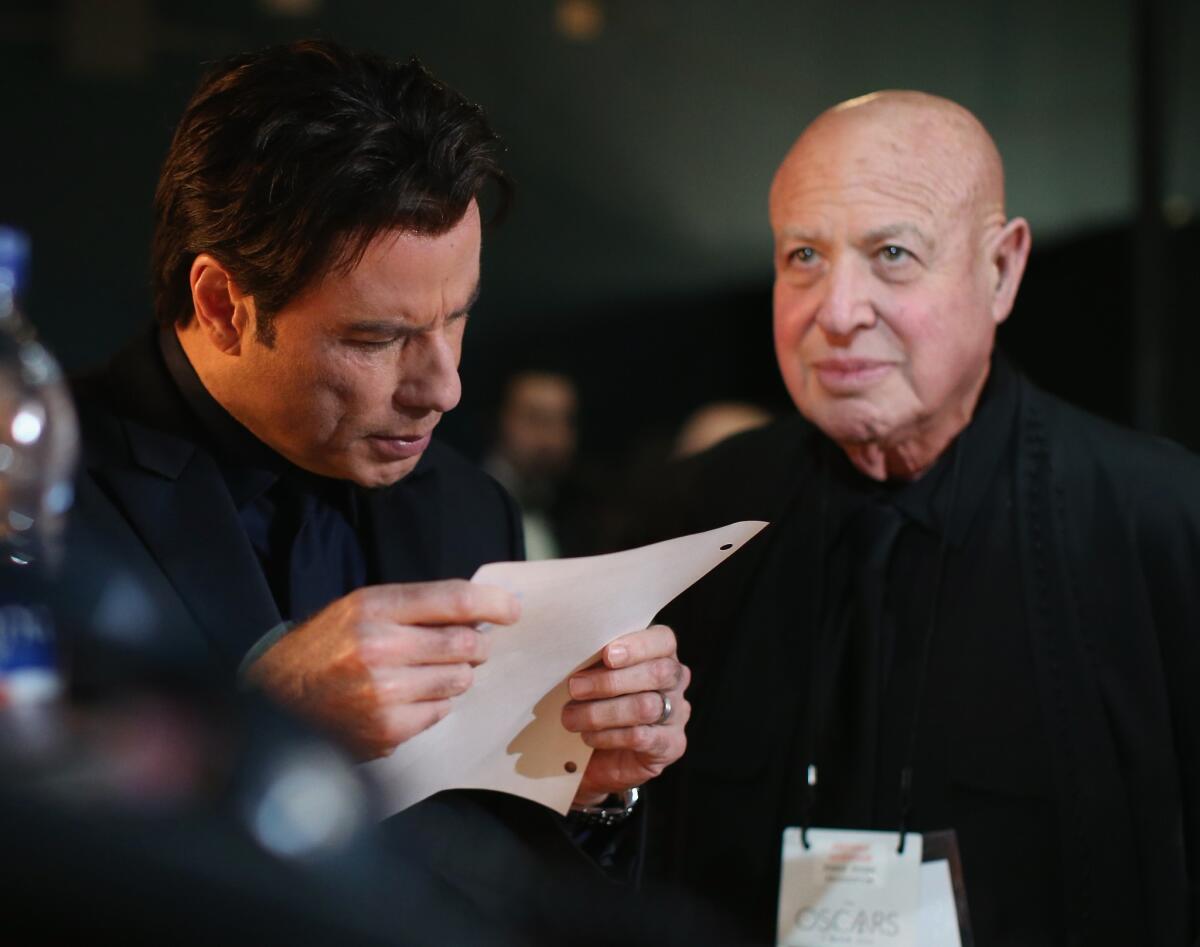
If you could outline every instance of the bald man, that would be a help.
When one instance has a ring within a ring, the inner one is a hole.
[[[887,92],[844,103],[816,118],[787,153],[769,192],[775,245],[774,327],[778,364],[799,414],[762,430],[741,435],[690,462],[672,484],[683,508],[669,528],[690,531],[749,517],[772,521],[754,544],[678,602],[669,615],[694,676],[689,751],[654,826],[666,875],[725,907],[748,939],[772,943],[777,923],[781,833],[786,826],[957,833],[976,945],[1194,945],[1200,869],[1200,463],[1175,445],[1117,429],[1037,389],[993,350],[995,330],[1012,309],[1030,247],[1029,225],[1005,214],[1003,169],[995,144],[975,117],[951,101],[912,92]]]

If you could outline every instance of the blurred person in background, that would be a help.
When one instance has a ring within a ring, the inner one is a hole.
[[[157,322],[102,369],[75,384],[84,445],[74,522],[157,603],[159,619],[196,663],[261,691],[330,734],[359,759],[381,756],[444,717],[488,654],[488,638],[477,625],[512,623],[519,607],[507,591],[463,582],[484,562],[522,558],[520,516],[504,489],[432,437],[437,423],[460,399],[458,366],[464,330],[480,292],[481,201],[508,194],[497,139],[480,111],[414,61],[400,64],[312,40],[235,57],[213,67],[189,102],[173,137],[156,190],[152,267]],[[601,665],[576,674],[562,723],[596,747],[575,800],[580,814],[565,820],[523,799],[484,792],[443,792],[385,823],[397,845],[464,892],[499,922],[521,926],[548,900],[547,877],[592,880],[630,874],[636,863],[633,792],[683,753],[687,679],[670,629],[655,626],[606,647]]]
[[[677,510],[664,531],[668,536],[752,518],[772,524],[726,567],[701,581],[666,610],[695,678],[688,756],[656,788],[670,799],[653,828],[666,875],[728,911],[754,942],[775,944],[784,827],[956,832],[975,942],[980,947],[1150,944],[1173,947],[1197,944],[1200,896],[1200,462],[1175,444],[1117,428],[1043,393],[994,350],[995,329],[1011,312],[1031,245],[1027,221],[1006,216],[1002,160],[990,135],[969,111],[945,99],[914,92],[887,92],[852,100],[823,113],[800,135],[775,175],[768,204],[775,243],[774,334],[779,369],[799,413],[763,429],[741,434],[686,463],[669,482]]]
[[[773,420],[770,413],[756,405],[745,402],[723,401],[710,403],[699,408],[686,418],[676,438],[673,455],[680,460],[708,450],[735,434],[765,426]]]
[[[566,375],[548,371],[524,371],[511,376],[506,382],[497,417],[495,444],[483,467],[516,499],[521,511],[527,559],[549,559],[558,557],[563,551],[561,511],[564,484],[571,471],[576,454],[578,398],[575,383]]]

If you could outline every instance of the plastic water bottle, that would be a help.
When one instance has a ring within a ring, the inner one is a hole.
[[[0,226],[0,549],[15,566],[40,561],[52,568],[56,564],[66,513],[73,499],[72,480],[78,448],[78,427],[70,396],[56,360],[37,340],[34,331],[20,309],[20,296],[27,280],[29,264],[29,242],[21,232]]]
[[[60,547],[66,513],[72,498],[72,478],[78,447],[77,419],[58,364],[37,340],[30,324],[21,313],[20,300],[29,270],[29,242],[21,232],[0,226],[0,711],[40,705],[61,693],[62,681],[46,588],[62,551]]]

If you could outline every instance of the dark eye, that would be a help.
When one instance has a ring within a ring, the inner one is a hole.
[[[349,339],[345,340],[347,344],[354,348],[368,351],[385,349],[395,344],[399,339],[393,338],[392,339],[378,340]]]
[[[808,263],[815,259],[816,255],[815,249],[811,247],[805,246],[797,249],[791,252],[790,256],[791,262],[802,263]]]

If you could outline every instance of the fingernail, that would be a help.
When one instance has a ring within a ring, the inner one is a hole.
[[[608,660],[611,666],[618,666],[624,663],[628,655],[628,651],[625,645],[617,644],[611,646],[608,651]]]
[[[571,678],[569,682],[569,690],[573,699],[581,699],[591,694],[594,690],[594,683],[590,677],[582,676]]]

